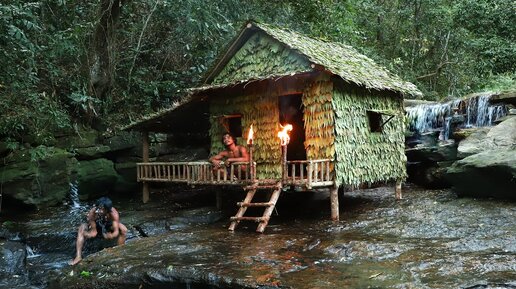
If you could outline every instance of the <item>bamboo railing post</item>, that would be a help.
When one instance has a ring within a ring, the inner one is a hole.
[[[307,166],[307,178],[308,176],[307,183],[307,188],[310,189],[312,188],[312,181],[313,169],[312,162],[313,161],[309,160]]]
[[[327,161],[326,164],[326,180],[324,181],[330,181],[330,161]]]
[[[148,132],[143,132],[142,135],[142,157],[145,168],[147,168],[147,165],[146,165],[149,161],[149,136]],[[142,197],[143,203],[147,203],[149,200],[149,186],[148,182],[144,181],[143,184],[142,193]]]

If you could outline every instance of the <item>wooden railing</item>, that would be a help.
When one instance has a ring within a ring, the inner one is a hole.
[[[256,179],[256,176],[251,174],[250,166],[248,162],[237,162],[233,163],[228,167],[222,165],[222,169],[214,171],[212,163],[205,161],[198,161],[196,162],[167,162],[137,163],[137,180],[147,182],[181,182],[189,184],[238,185],[244,185],[253,183]],[[283,185],[301,186],[309,189],[317,187],[322,187],[334,185],[334,168],[333,161],[329,159],[315,160],[287,161],[287,172],[283,181]],[[260,182],[266,180],[257,180]]]
[[[205,161],[200,161],[196,162],[164,162],[142,163],[137,163],[137,181],[165,182],[182,182],[190,184],[246,184],[251,182],[255,179],[250,173],[250,169],[249,162],[236,162],[227,167],[223,163],[220,170],[214,170],[212,163]]]
[[[284,180],[284,185],[289,185],[304,186],[309,189],[316,187],[320,187],[329,186],[334,184],[334,168],[333,161],[329,159],[322,159],[320,160],[309,160],[287,161],[287,169],[286,180]]]

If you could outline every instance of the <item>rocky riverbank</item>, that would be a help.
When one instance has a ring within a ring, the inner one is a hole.
[[[494,200],[459,198],[449,190],[424,190],[417,187],[405,187],[404,200],[398,201],[394,199],[392,186],[345,193],[341,203],[341,222],[335,223],[329,221],[329,201],[321,194],[310,196],[299,193],[285,193],[277,207],[279,215],[274,216],[265,234],[255,234],[255,223],[243,223],[233,234],[227,231],[228,219],[225,213],[196,206],[184,208],[177,207],[188,202],[153,196],[150,203],[140,207],[131,202],[115,201],[122,213],[122,220],[132,230],[127,245],[100,250],[101,246],[88,250],[88,255],[78,266],[70,267],[65,264],[73,254],[74,227],[64,215],[56,211],[39,221],[33,215],[30,222],[14,222],[31,234],[20,239],[37,248],[38,257],[25,257],[27,271],[19,270],[19,280],[26,278],[27,282],[9,284],[13,279],[3,279],[3,285],[18,288],[169,288],[444,288],[516,288],[516,210],[513,204]],[[44,236],[53,242],[27,242],[35,236]],[[207,194],[193,199],[211,200]],[[49,224],[48,229],[42,230],[43,224]]]

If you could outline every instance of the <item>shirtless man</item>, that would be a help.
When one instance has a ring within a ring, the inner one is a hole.
[[[249,156],[247,151],[245,147],[237,145],[233,136],[229,133],[225,133],[222,137],[222,141],[226,149],[216,155],[211,157],[209,161],[213,164],[213,168],[215,175],[218,170],[224,170],[221,166],[223,162],[228,168],[231,163],[238,162],[249,162]],[[242,165],[240,169],[245,170],[245,166]]]
[[[112,201],[106,197],[101,197],[96,201],[96,205],[88,212],[87,219],[87,224],[85,223],[81,224],[78,229],[76,245],[76,257],[68,263],[73,266],[82,260],[82,249],[86,239],[95,238],[100,234],[105,239],[112,239],[117,238],[117,245],[123,245],[125,242],[127,231],[126,226],[119,222],[119,214],[117,210],[112,207]]]

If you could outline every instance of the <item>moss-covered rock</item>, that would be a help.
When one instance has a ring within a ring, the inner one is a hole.
[[[77,162],[71,153],[61,149],[44,147],[41,146],[33,149],[18,151],[9,156],[9,162],[1,170],[0,177],[0,181],[2,185],[3,194],[11,198],[24,204],[39,207],[54,205],[61,203],[69,194],[71,176],[74,174]]]
[[[68,150],[78,148],[83,148],[95,146],[98,140],[98,132],[93,130],[86,131],[82,131],[74,135],[68,135],[57,138],[57,142],[56,146]]]
[[[128,162],[126,163],[116,163],[114,166],[116,173],[117,171],[118,177],[116,183],[114,187],[114,192],[119,193],[124,193],[137,191],[139,186],[136,177],[136,162]]]
[[[111,151],[119,151],[123,150],[132,149],[135,147],[141,148],[141,144],[142,140],[141,134],[134,132],[129,132],[123,131],[111,137],[107,138],[103,140],[103,144],[109,147]]]
[[[109,160],[100,158],[102,159],[89,160],[85,161],[80,161],[78,165],[77,178],[79,198],[83,200],[95,198],[104,195],[112,189],[119,175],[115,171],[113,162]]]
[[[516,149],[510,149],[506,150],[491,150],[470,156],[456,162],[447,170],[448,178],[459,195],[463,195],[479,197],[495,197],[507,199],[516,199]]]
[[[88,160],[100,158],[106,153],[110,151],[110,147],[109,146],[101,145],[97,145],[99,146],[95,146],[83,148],[79,148],[74,151],[76,155],[76,158],[80,160]]]

